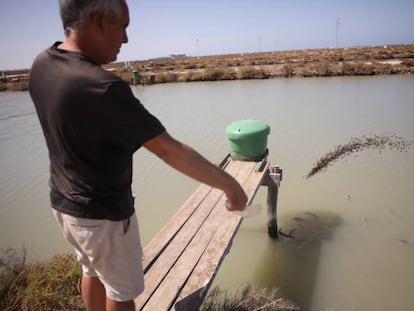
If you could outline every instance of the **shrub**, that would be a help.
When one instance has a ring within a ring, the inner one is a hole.
[[[166,75],[163,73],[158,73],[160,74],[156,74],[155,77],[154,83],[165,83],[167,82]]]
[[[194,71],[190,71],[184,75],[184,80],[185,82],[202,81],[203,79],[203,75],[201,73]]]
[[[401,66],[402,65],[409,67],[414,67],[414,61],[412,60],[405,60],[401,62]]]
[[[355,66],[355,74],[358,75],[373,75],[374,73],[374,68],[372,64],[364,63],[357,63]]]
[[[342,74],[347,75],[353,75],[354,73],[354,68],[353,64],[347,62],[343,62],[345,63],[342,63]]]
[[[167,73],[162,72],[157,74],[156,74],[153,79],[148,82],[149,84],[160,83],[171,83],[183,81],[178,73],[172,72],[165,72]]]
[[[174,82],[178,82],[179,80],[179,75],[176,73],[169,73],[165,74],[165,76],[166,82],[170,83]]]
[[[252,66],[244,66],[239,69],[239,78],[242,79],[253,79],[255,74],[255,68]]]
[[[351,76],[354,75],[371,75],[375,74],[375,67],[371,64],[361,62],[353,63],[346,63],[346,62],[342,64],[342,74]]]
[[[48,262],[31,264],[25,263],[25,251],[22,255],[14,250],[8,250],[6,254],[1,258],[0,263],[3,269],[0,279],[0,310],[78,310],[81,302],[78,286],[81,276],[81,270],[74,255],[70,254],[57,255],[51,258]]]
[[[292,77],[294,74],[294,70],[293,66],[289,65],[284,65],[282,69],[282,76],[285,77]]]
[[[331,76],[332,74],[332,70],[331,72],[330,66],[328,62],[321,62],[318,69],[319,73],[319,76]]]
[[[183,68],[188,70],[189,69],[194,69],[196,68],[196,64],[192,63],[186,63]]]
[[[16,82],[8,83],[7,88],[7,90],[12,91],[27,91],[28,89],[28,81],[18,81],[20,82]]]
[[[224,291],[217,287],[213,288],[209,293],[199,311],[249,311],[253,310],[270,311],[276,311],[299,310],[299,307],[291,302],[281,298],[278,289],[273,289],[271,290],[254,288],[250,286],[246,286],[243,290],[241,294],[230,297],[226,291]]]
[[[204,70],[203,76],[205,81],[212,81],[223,80],[223,78],[226,74],[226,70],[220,67],[218,68],[209,67]]]
[[[269,77],[269,75],[265,70],[261,68],[257,69],[253,66],[244,66],[239,69],[239,73],[238,75],[239,79],[264,79]]]
[[[310,69],[306,69],[302,71],[302,76],[305,77],[313,77],[318,76],[318,74],[317,70],[316,70],[312,68]]]

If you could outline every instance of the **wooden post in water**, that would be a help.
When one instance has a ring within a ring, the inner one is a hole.
[[[268,216],[269,217],[268,224],[268,234],[270,238],[274,239],[278,238],[277,211],[278,191],[279,186],[280,188],[280,183],[282,179],[282,170],[277,166],[269,166],[268,173],[263,181],[262,185],[267,186],[268,188],[267,198]]]

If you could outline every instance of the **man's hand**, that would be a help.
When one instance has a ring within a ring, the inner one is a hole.
[[[169,165],[184,174],[196,180],[224,191],[227,197],[229,203],[227,209],[230,211],[241,211],[245,209],[247,202],[247,197],[243,189],[237,181],[230,175],[210,162],[189,146],[178,141],[172,138],[166,131],[143,144],[147,149],[165,161]]]
[[[238,185],[240,189],[236,189],[232,192],[226,193],[227,198],[226,205],[227,210],[232,211],[243,211],[246,207],[247,201],[247,197],[244,191],[239,184]]]

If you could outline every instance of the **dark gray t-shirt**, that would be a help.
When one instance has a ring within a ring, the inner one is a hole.
[[[83,218],[106,219],[115,221],[125,219],[133,214],[134,208],[131,191],[132,175],[132,155],[144,142],[161,134],[165,129],[158,119],[148,112],[133,94],[128,84],[116,75],[101,68],[90,59],[82,54],[58,49],[59,41],[50,48],[38,55],[31,68],[29,90],[40,121],[49,151],[50,165],[50,182],[52,207],[64,213]]]

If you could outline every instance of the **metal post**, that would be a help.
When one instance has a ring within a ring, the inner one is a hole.
[[[273,239],[278,239],[277,209],[278,193],[278,188],[280,187],[280,183],[282,179],[282,169],[276,166],[276,167],[270,166],[268,172],[262,184],[268,187],[267,199],[268,213],[269,220],[268,221],[268,233],[269,237]]]

